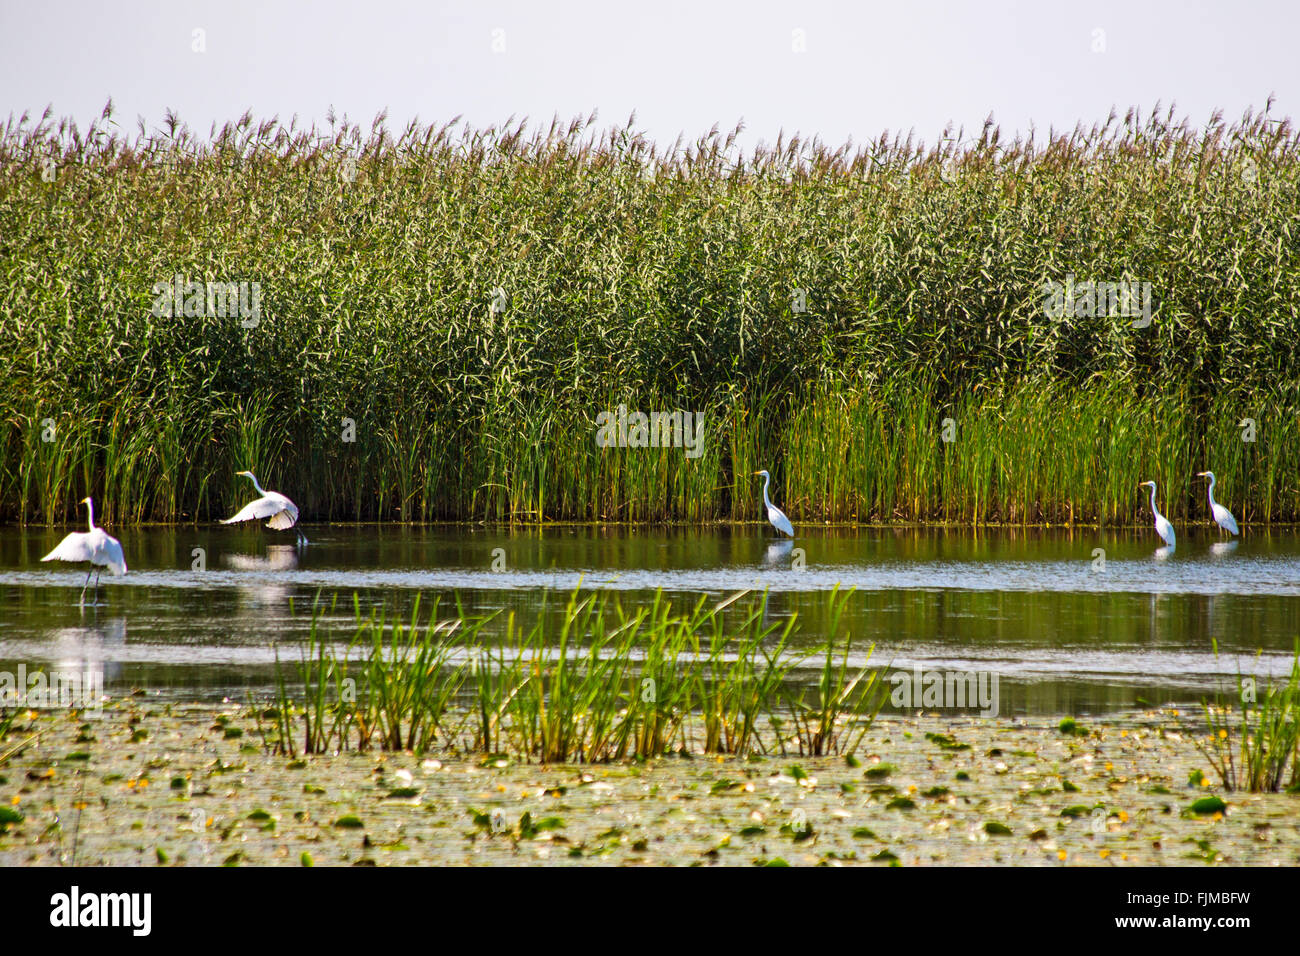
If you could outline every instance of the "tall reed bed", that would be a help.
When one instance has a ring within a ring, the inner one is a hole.
[[[788,512],[804,520],[1001,522],[1015,524],[1062,523],[1128,523],[1141,515],[1147,503],[1138,482],[1156,479],[1162,511],[1178,520],[1207,520],[1206,483],[1194,474],[1213,468],[1219,480],[1215,495],[1246,521],[1264,522],[1299,513],[1300,415],[1279,396],[1246,399],[1217,395],[1200,412],[1186,391],[1149,394],[1139,402],[1127,391],[1098,380],[1079,386],[1047,381],[1024,383],[947,398],[923,384],[894,382],[878,390],[859,390],[833,385],[818,390],[793,418],[783,436]]]
[[[762,517],[749,472],[766,466],[801,517],[1026,521],[1133,519],[1138,509],[1134,477],[1155,477],[1174,495],[1173,515],[1191,505],[1186,466],[1214,467],[1249,521],[1300,520],[1295,445],[1300,428],[1300,243],[1300,145],[1294,125],[1264,112],[1194,125],[1160,108],[1045,137],[1006,139],[992,124],[927,145],[900,136],[842,148],[795,137],[745,151],[717,128],[690,143],[654,144],[629,125],[601,130],[591,118],[547,125],[363,127],[341,119],[311,129],[245,116],[200,138],[170,114],[159,128],[123,131],[109,108],[90,128],[23,115],[0,127],[0,518],[53,522],[72,518],[78,498],[95,493],[109,522],[207,519],[227,513],[244,491],[232,474],[244,467],[291,493],[309,519],[696,520]],[[597,449],[594,419],[622,402],[632,409],[705,411],[705,454],[688,460],[678,448]],[[1149,282],[1152,323],[1140,328],[1111,310],[1048,315],[1045,282]],[[244,283],[250,314],[222,309],[205,283]],[[165,290],[177,278],[205,285],[169,312]],[[1260,426],[1256,444],[1232,438],[1247,417]],[[957,441],[938,441],[944,417],[957,421]]]
[[[320,633],[324,608],[314,607],[311,634],[296,663],[277,659],[276,749],[290,754],[352,749],[404,750],[422,753],[437,749],[490,756],[501,754],[544,762],[599,762],[695,752],[743,755],[765,753],[820,755],[854,752],[884,702],[885,690],[877,671],[852,664],[853,640],[840,623],[850,593],[830,595],[830,638],[822,651],[795,651],[790,644],[798,622],[770,620],[766,599],[742,593],[712,605],[705,600],[678,611],[661,595],[629,612],[613,593],[573,593],[558,618],[543,613],[526,626],[511,615],[468,616],[462,608],[440,620],[437,606],[422,625],[418,602],[408,622],[389,622],[381,611],[359,620],[354,638],[345,650],[337,650]],[[799,689],[793,678],[800,667],[821,660],[816,687]]]

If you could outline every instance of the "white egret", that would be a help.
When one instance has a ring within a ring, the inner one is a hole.
[[[764,469],[753,473],[764,477],[763,495],[769,522],[779,531],[794,538],[794,532],[791,522],[783,512],[770,501],[769,494],[770,473]]]
[[[108,568],[113,575],[123,575],[128,572],[120,542],[95,525],[92,499],[88,496],[79,503],[87,505],[89,531],[69,533],[51,552],[41,559],[43,562],[55,560],[77,563],[89,562],[91,566],[81,593],[80,602],[84,605],[84,595],[89,583],[91,570],[95,572],[95,595],[97,600],[100,569]]]
[[[1227,508],[1217,503],[1214,498],[1214,490],[1216,482],[1216,477],[1212,471],[1207,471],[1196,474],[1199,477],[1208,477],[1210,481],[1208,492],[1208,497],[1212,515],[1214,520],[1219,526],[1233,535],[1239,534],[1238,526],[1234,517]]]
[[[298,507],[286,496],[278,492],[264,490],[251,471],[241,471],[236,474],[250,479],[258,493],[262,496],[245,506],[230,519],[222,519],[221,523],[226,524],[269,518],[265,526],[274,530],[287,530],[294,527],[299,515]],[[299,545],[309,543],[299,529],[298,534]]]
[[[1173,525],[1160,513],[1156,505],[1156,484],[1153,480],[1140,483],[1139,487],[1150,485],[1151,489],[1151,507],[1155,520],[1155,527],[1159,535],[1172,550],[1176,545],[1176,537]]]

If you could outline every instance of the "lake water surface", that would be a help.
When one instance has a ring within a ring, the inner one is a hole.
[[[780,543],[759,527],[654,530],[576,526],[509,531],[474,527],[308,526],[309,546],[295,549],[292,536],[258,529],[196,528],[110,528],[123,541],[130,572],[125,578],[103,577],[97,604],[77,606],[86,571],[38,561],[70,529],[0,528],[0,669],[102,667],[110,694],[137,689],[182,697],[246,697],[271,691],[277,646],[282,660],[293,661],[308,629],[312,600],[338,601],[326,620],[329,635],[344,643],[352,636],[354,594],[364,610],[383,605],[405,616],[418,595],[426,611],[438,597],[446,610],[458,599],[475,612],[510,608],[526,618],[558,606],[577,587],[616,589],[627,604],[649,599],[659,589],[684,604],[750,589],[769,592],[768,614],[774,621],[799,614],[802,644],[811,647],[824,638],[829,591],[853,587],[848,622],[863,654],[874,643],[874,662],[895,667],[992,672],[1000,679],[1002,713],[1089,714],[1167,702],[1196,703],[1212,689],[1235,683],[1238,674],[1281,675],[1287,671],[1300,629],[1300,534],[1293,530],[1252,531],[1228,545],[1206,528],[1179,528],[1179,549],[1165,555],[1152,531],[980,531],[927,528],[800,529],[800,538]]]

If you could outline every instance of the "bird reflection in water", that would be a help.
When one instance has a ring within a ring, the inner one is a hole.
[[[124,617],[116,617],[104,622],[95,621],[92,616],[90,621],[78,626],[58,629],[50,633],[48,641],[48,660],[51,669],[66,674],[78,674],[97,673],[102,675],[102,683],[106,684],[120,677],[122,669],[122,658],[126,641],[126,621]]]
[[[265,556],[238,554],[223,554],[222,563],[236,571],[258,573],[281,573],[296,570],[300,561],[298,548],[293,545],[270,545]],[[244,597],[251,599],[254,604],[277,604],[285,602],[289,598],[290,588],[286,583],[278,583],[271,579],[255,578],[248,581],[237,582],[236,586]]]
[[[762,564],[765,569],[789,568],[789,560],[794,544],[793,539],[782,539],[769,544],[766,548]]]
[[[223,554],[222,561],[227,566],[239,571],[274,571],[278,572],[295,570],[299,564],[299,558],[296,546],[286,545],[270,545],[265,556],[259,556],[240,554]]]

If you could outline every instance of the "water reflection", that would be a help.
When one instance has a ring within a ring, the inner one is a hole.
[[[295,546],[285,545],[269,545],[266,555],[260,556],[241,554],[225,554],[221,556],[223,564],[234,569],[244,571],[287,571],[296,569],[299,565],[298,550]]]
[[[785,539],[768,544],[763,557],[762,566],[768,569],[785,568],[790,566],[789,559],[795,543],[792,539]]]
[[[293,594],[292,585],[275,576],[298,569],[300,545],[268,545],[264,555],[238,554],[222,554],[221,559],[223,566],[247,573],[238,577],[235,584],[241,603],[259,610],[269,606],[285,606]]]
[[[327,526],[314,533],[310,550],[267,542],[256,530],[216,528],[127,529],[121,533],[131,574],[113,582],[109,608],[79,613],[75,599],[84,574],[38,563],[62,530],[0,528],[0,663],[77,657],[98,646],[119,687],[172,687],[218,694],[271,685],[274,641],[290,649],[306,635],[313,601],[338,602],[321,620],[331,638],[345,643],[353,634],[354,594],[363,614],[379,606],[406,617],[418,595],[425,614],[438,597],[449,610],[459,600],[470,613],[513,612],[521,618],[560,612],[574,587],[615,589],[626,606],[649,600],[659,590],[679,608],[746,589],[769,590],[765,624],[779,624],[798,614],[803,649],[816,647],[828,629],[827,593],[838,584],[855,590],[845,620],[859,646],[855,661],[874,643],[876,664],[997,670],[1008,706],[1060,712],[1134,706],[1142,700],[1197,700],[1218,681],[1244,673],[1278,674],[1286,669],[1300,622],[1300,536],[1292,531],[1248,531],[1244,538],[1222,542],[1207,528],[1186,528],[1175,560],[1166,547],[1153,554],[1146,531],[900,528],[810,529],[796,542],[753,528],[639,530],[603,527],[534,527],[515,534],[476,527],[428,528]],[[193,569],[194,549],[204,548],[210,570]],[[1095,565],[1096,548],[1104,548],[1105,564]],[[742,601],[726,613],[749,613]]]
[[[48,641],[39,645],[52,669],[77,673],[97,671],[102,673],[106,682],[119,678],[122,670],[121,658],[125,648],[127,627],[125,617],[115,617],[101,623],[93,620],[79,626],[59,628],[51,632]]]

